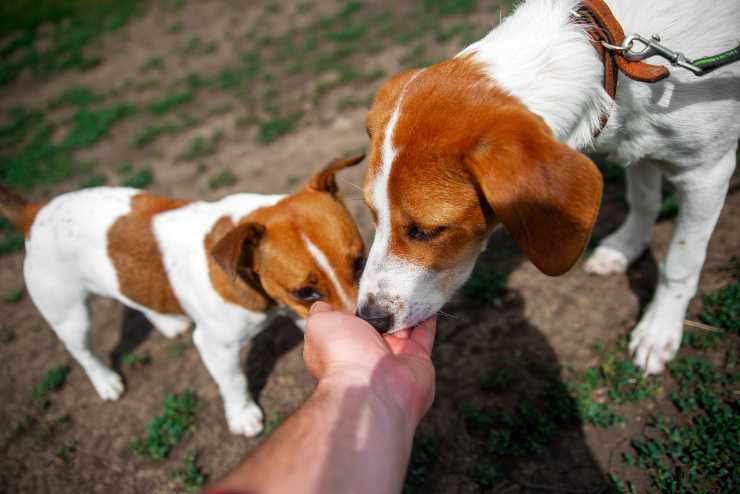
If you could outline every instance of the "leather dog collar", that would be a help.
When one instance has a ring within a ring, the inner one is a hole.
[[[604,88],[611,98],[615,99],[619,70],[631,79],[643,82],[652,83],[662,80],[669,75],[668,69],[663,66],[628,60],[619,52],[606,49],[603,42],[613,45],[621,45],[625,37],[624,31],[606,3],[602,0],[583,0],[580,6],[576,11],[579,20],[585,21],[585,26],[593,45],[604,65]],[[602,119],[600,129],[596,132],[597,136],[606,124],[608,118],[606,114]]]

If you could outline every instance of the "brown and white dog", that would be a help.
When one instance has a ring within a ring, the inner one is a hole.
[[[654,298],[631,337],[630,347],[638,364],[649,372],[660,372],[679,347],[687,304],[696,291],[708,241],[719,215],[735,165],[740,126],[740,64],[729,65],[699,79],[687,71],[673,69],[670,77],[656,84],[639,83],[620,76],[615,101],[603,90],[604,66],[589,37],[589,25],[577,14],[578,0],[530,0],[520,5],[501,25],[451,59],[424,69],[405,71],[386,82],[379,90],[366,121],[371,142],[364,193],[376,222],[376,234],[360,284],[357,313],[381,331],[399,331],[435,314],[471,273],[476,258],[496,225],[504,224],[529,259],[546,275],[559,275],[570,269],[583,253],[599,209],[603,179],[594,164],[577,149],[605,151],[626,166],[630,212],[622,228],[603,241],[585,267],[591,273],[621,272],[646,249],[660,206],[661,176],[672,182],[678,193],[679,214]],[[697,1],[608,0],[609,5],[627,33],[660,34],[664,43],[692,59],[736,47],[740,16],[736,0]],[[605,115],[609,123],[593,138]],[[668,63],[651,57],[649,63]]]
[[[44,204],[30,203],[0,188],[0,211],[26,232],[24,273],[27,290],[42,315],[85,371],[102,399],[115,401],[123,392],[122,378],[90,352],[88,311],[85,302],[90,293],[110,297],[142,312],[160,332],[169,338],[181,334],[194,322],[193,339],[208,370],[220,388],[230,432],[252,436],[261,432],[263,413],[247,392],[247,383],[239,361],[239,347],[268,325],[272,317],[287,308],[300,327],[312,303],[320,299],[345,310],[354,310],[358,281],[364,258],[364,243],[352,218],[338,197],[335,172],[361,162],[363,156],[334,161],[310,179],[303,191],[290,195],[233,194],[214,202],[192,202],[176,200],[130,188],[101,187],[64,194]]]

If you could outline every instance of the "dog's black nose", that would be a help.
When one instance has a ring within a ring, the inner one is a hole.
[[[374,304],[366,304],[358,308],[357,312],[357,316],[368,322],[370,324],[380,333],[384,333],[388,331],[392,325],[393,317],[388,311]]]

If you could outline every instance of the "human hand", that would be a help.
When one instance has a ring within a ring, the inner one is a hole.
[[[381,335],[365,321],[350,314],[334,311],[329,304],[318,302],[312,306],[305,331],[304,359],[309,370],[318,380],[320,385],[339,386],[366,386],[378,398],[385,403],[392,402],[406,417],[413,429],[433,403],[435,385],[435,371],[430,357],[436,333],[436,318],[430,319],[411,329],[402,330],[391,335]]]

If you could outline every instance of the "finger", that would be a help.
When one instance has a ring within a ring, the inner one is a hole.
[[[331,305],[325,302],[321,301],[316,301],[311,307],[309,313],[311,315],[323,312],[329,312],[333,310]]]
[[[388,336],[392,336],[399,339],[405,339],[403,340],[409,339],[412,333],[412,329],[410,328],[406,328],[408,329],[403,329],[395,332]]]
[[[411,340],[416,342],[425,350],[427,354],[431,355],[432,349],[434,344],[436,333],[437,319],[435,316],[424,321],[413,329],[410,336]]]

